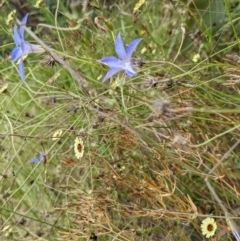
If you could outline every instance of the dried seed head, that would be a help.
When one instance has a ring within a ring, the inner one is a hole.
[[[45,59],[43,60],[46,66],[49,67],[53,68],[57,63],[58,65],[58,61],[56,61],[51,55],[47,55],[43,58]],[[66,58],[62,57],[63,60]]]
[[[152,76],[148,76],[146,80],[144,82],[144,88],[148,89],[155,88],[156,88],[158,83],[157,78]]]
[[[162,115],[164,113],[169,111],[169,101],[167,100],[155,100],[153,104],[153,108],[155,113],[158,115]]]
[[[131,65],[136,68],[138,69],[143,66],[145,62],[143,61],[141,57],[137,57],[139,58],[132,58],[131,61]]]

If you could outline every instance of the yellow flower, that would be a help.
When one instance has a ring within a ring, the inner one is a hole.
[[[42,8],[44,5],[43,0],[37,0],[37,2],[36,2],[34,7],[37,8]]]
[[[16,10],[12,10],[14,11],[11,11],[8,15],[6,22],[7,25],[9,25],[13,22],[14,18],[14,17],[16,14]]]
[[[202,234],[206,236],[206,238],[210,238],[210,237],[214,236],[217,228],[217,225],[214,219],[212,218],[207,218],[202,221],[201,228]]]
[[[133,8],[133,13],[135,13],[140,10],[141,7],[145,4],[145,0],[139,0],[135,5],[134,10]]]
[[[198,62],[200,58],[200,54],[195,54],[192,59],[192,61],[196,63],[197,62]]]
[[[6,84],[1,87],[0,88],[0,94],[3,93],[5,93],[7,91],[8,85],[9,84]]]
[[[60,138],[62,134],[62,130],[60,128],[59,130],[55,131],[52,137],[52,139],[53,141],[58,140],[60,139],[58,138]]]
[[[8,237],[12,232],[13,231],[11,227],[10,229],[10,225],[5,226],[2,230],[2,232],[5,232],[5,237]]]
[[[83,156],[84,151],[84,147],[82,139],[79,137],[78,136],[75,140],[74,147],[75,156],[79,159]]]

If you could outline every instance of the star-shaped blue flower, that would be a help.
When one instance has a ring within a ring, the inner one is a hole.
[[[31,161],[33,163],[38,163],[42,161],[44,157],[44,155],[41,151],[39,154],[39,157],[37,158],[32,158]]]
[[[43,53],[45,50],[40,45],[30,44],[30,43],[25,41],[24,38],[24,27],[22,26],[26,25],[28,14],[26,14],[22,20],[20,25],[19,30],[15,25],[14,28],[14,34],[13,39],[17,46],[13,48],[11,55],[13,63],[19,59],[19,74],[22,80],[25,81],[24,67],[23,62],[23,57],[28,54],[33,53]]]
[[[98,61],[98,62],[106,65],[111,68],[104,77],[102,82],[104,82],[120,71],[125,71],[126,74],[131,77],[136,76],[137,73],[134,70],[132,66],[132,62],[131,58],[134,51],[142,39],[143,38],[138,38],[132,41],[128,46],[126,50],[125,49],[124,45],[121,38],[120,33],[117,36],[115,43],[115,50],[118,56],[118,58],[112,56],[106,57]]]

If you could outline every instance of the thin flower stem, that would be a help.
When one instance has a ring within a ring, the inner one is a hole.
[[[185,25],[181,24],[181,28],[182,34],[181,42],[177,53],[173,61],[174,62],[175,62],[180,53],[183,43],[183,42],[185,38],[186,31],[184,26]]]
[[[126,111],[126,108],[124,99],[123,86],[120,86],[121,93],[122,103],[123,106],[125,111]]]
[[[72,27],[66,27],[68,28],[64,27],[58,27],[51,25],[41,23],[36,26],[39,26],[52,29],[64,31],[72,31],[77,30],[81,27],[81,23],[78,23],[76,26]]]

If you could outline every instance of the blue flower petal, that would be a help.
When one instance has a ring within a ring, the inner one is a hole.
[[[22,54],[22,56],[27,55],[25,54],[33,53],[33,49],[31,48],[31,44],[27,42],[23,41],[21,44]]]
[[[44,157],[44,155],[41,151],[39,154],[39,158],[40,162]]]
[[[98,61],[98,62],[106,65],[110,67],[111,68],[107,73],[102,82],[104,82],[110,78],[114,75],[122,70],[124,70],[127,75],[131,77],[136,76],[137,74],[134,70],[131,64],[131,57],[134,51],[142,39],[140,38],[133,40],[129,45],[126,51],[120,35],[120,33],[119,33],[116,38],[115,45],[115,50],[119,58],[120,59],[110,56],[111,57],[106,57]]]
[[[131,65],[131,63],[128,63],[125,68],[126,69],[124,69],[126,74],[131,77],[135,76],[137,74],[133,69]]]
[[[117,36],[115,43],[115,50],[119,58],[123,60],[127,58],[127,54],[120,35],[120,32]]]
[[[21,24],[19,28],[19,32],[21,37],[22,37],[23,40],[24,38],[24,27],[22,26],[26,25],[27,19],[29,14],[26,14],[23,19],[22,18]]]
[[[126,51],[129,58],[131,58],[131,57],[137,46],[140,42],[142,39],[143,38],[139,38],[134,40],[129,44],[128,48],[127,46],[127,51]]]
[[[36,53],[41,53],[45,52],[45,49],[40,45],[31,44],[25,41],[22,41],[21,45],[22,51],[22,53],[23,51],[22,56],[32,53],[38,54]]]
[[[39,154],[39,157],[37,158],[32,158],[31,161],[33,163],[38,163],[42,161],[44,157],[44,155],[41,151]]]
[[[26,14],[23,18],[20,25],[19,30],[15,25],[14,27],[14,31],[13,38],[17,46],[12,51],[11,56],[13,61],[15,61],[21,58],[20,61],[18,69],[19,70],[19,74],[22,80],[25,81],[24,67],[23,62],[23,56],[24,56],[30,53],[41,53],[45,51],[43,47],[39,45],[31,44],[25,41],[24,40],[24,28],[27,22],[28,16],[28,14]],[[43,158],[42,153],[39,157]]]
[[[16,45],[20,46],[22,41],[23,41],[19,34],[16,26],[14,26],[14,34],[13,38],[15,43],[16,43]]]
[[[133,69],[131,70],[127,69],[129,70],[125,70],[125,72],[129,77],[133,77],[137,75],[137,74]]]
[[[98,61],[99,62],[104,64],[110,67],[111,68],[122,68],[123,70],[124,65],[121,60],[115,57],[113,57],[109,56],[111,57],[106,57]]]
[[[21,57],[19,65],[19,74],[23,82],[24,80],[25,82],[25,76],[24,69],[23,60]]]
[[[41,161],[37,158],[32,158],[31,161],[33,163],[37,163]]]
[[[12,50],[11,57],[12,57],[12,61],[14,62],[20,58],[22,54],[22,49],[20,47],[16,47]]]
[[[110,78],[114,75],[122,70],[121,68],[113,68],[109,70],[105,76],[102,82],[104,82]]]

